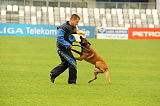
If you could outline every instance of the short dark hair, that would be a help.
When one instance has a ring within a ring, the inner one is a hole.
[[[70,18],[70,20],[74,20],[78,18],[80,19],[80,17],[76,14],[72,14]]]

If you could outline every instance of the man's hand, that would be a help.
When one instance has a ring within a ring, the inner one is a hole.
[[[72,48],[72,45],[71,45],[67,48],[70,49]]]

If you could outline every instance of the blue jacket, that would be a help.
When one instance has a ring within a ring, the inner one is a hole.
[[[72,46],[72,42],[69,41],[69,35],[77,33],[76,32],[76,27],[71,26],[68,22],[67,20],[67,22],[63,24],[57,28],[57,41],[58,45],[56,45],[60,48],[66,47],[65,48],[67,49],[71,44]]]

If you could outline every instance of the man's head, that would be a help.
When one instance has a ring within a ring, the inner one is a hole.
[[[75,27],[78,25],[80,18],[77,14],[72,14],[71,18],[70,16],[69,24]]]

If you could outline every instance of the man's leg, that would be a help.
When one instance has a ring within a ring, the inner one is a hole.
[[[77,74],[77,70],[73,65],[69,64],[69,73],[68,84],[76,84]]]
[[[60,55],[59,55],[61,59],[62,63],[61,61],[61,64],[60,64],[52,70],[50,75],[51,77],[51,82],[54,83],[54,79],[62,73],[68,68],[68,61],[67,61]]]
[[[68,84],[76,84],[77,76],[77,71],[76,64],[76,60],[75,60],[73,55],[71,51],[68,51],[68,53],[73,60],[75,64],[71,64],[71,63],[68,64],[69,66],[68,65],[69,69],[69,73]]]

